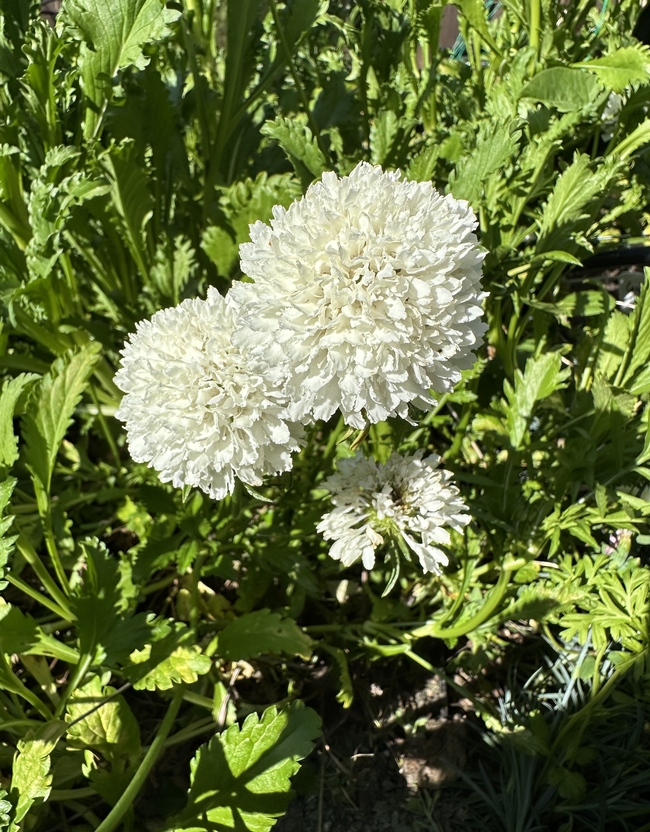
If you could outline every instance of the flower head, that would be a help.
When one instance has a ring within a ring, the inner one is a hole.
[[[361,558],[365,569],[374,567],[376,549],[390,538],[401,538],[418,557],[424,572],[438,572],[448,561],[447,555],[438,546],[450,543],[449,528],[459,531],[471,520],[458,490],[451,482],[451,473],[438,467],[441,458],[434,454],[423,459],[424,451],[420,450],[408,457],[394,452],[385,464],[379,464],[358,454],[354,458],[339,460],[337,473],[327,479],[322,485],[330,491],[334,510],[324,515],[317,528],[327,540],[333,540],[329,555],[348,566]]]
[[[122,366],[114,380],[125,395],[115,416],[125,423],[130,454],[137,462],[146,462],[159,472],[162,481],[171,481],[174,486],[192,485],[219,500],[233,491],[235,477],[254,486],[260,484],[262,475],[291,469],[291,452],[298,450],[301,426],[287,423],[283,400],[272,368],[258,359],[254,360],[233,344],[231,338],[237,315],[234,305],[211,287],[207,300],[189,299],[178,306],[157,312],[150,320],[140,322],[123,349]]]
[[[250,227],[252,241],[240,247],[242,269],[256,284],[236,283],[231,291],[242,308],[245,324],[234,339],[261,353],[277,350],[285,360],[286,390],[291,418],[298,420],[327,419],[339,408],[347,424],[358,428],[397,415],[407,419],[409,401],[425,409],[433,404],[430,391],[444,392],[452,388],[475,359],[470,351],[480,345],[486,327],[482,320],[481,264],[483,255],[474,232],[477,220],[467,202],[439,194],[430,183],[402,181],[400,172],[387,172],[363,162],[343,179],[330,171],[309,188],[305,196],[287,209],[275,206],[270,226],[258,221]]]

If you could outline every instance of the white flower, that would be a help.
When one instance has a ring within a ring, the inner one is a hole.
[[[237,316],[237,308],[211,287],[206,301],[190,298],[176,307],[159,311],[148,321],[141,321],[123,348],[122,366],[115,378],[116,385],[126,393],[116,415],[125,423],[130,453],[134,460],[147,463],[158,471],[163,482],[171,481],[175,487],[191,484],[219,500],[233,491],[235,476],[248,484],[259,485],[264,474],[288,470],[292,466],[291,453],[299,448],[300,425],[287,424],[284,403],[271,367],[252,359],[232,344],[231,337]]]
[[[327,540],[333,540],[329,554],[347,567],[361,558],[365,569],[374,567],[376,549],[385,542],[385,537],[401,538],[418,557],[425,572],[440,572],[440,566],[448,564],[447,555],[437,546],[450,544],[449,528],[459,531],[471,520],[457,488],[451,483],[452,473],[438,468],[440,457],[434,454],[423,459],[424,450],[408,457],[394,452],[385,464],[379,464],[358,454],[354,458],[339,460],[337,473],[326,479],[322,486],[330,491],[334,510],[325,514],[317,528]]]
[[[486,328],[482,317],[481,264],[484,255],[473,232],[477,221],[467,202],[439,194],[430,183],[402,181],[400,172],[386,172],[363,161],[345,178],[328,172],[287,210],[276,205],[270,227],[260,221],[250,226],[251,242],[240,246],[242,271],[256,283],[238,283],[230,290],[244,310],[245,328],[235,334],[236,341],[262,353],[271,350],[286,356],[286,391],[292,420],[327,419],[339,408],[347,424],[358,428],[397,415],[407,419],[409,401],[425,409],[434,404],[429,391],[449,391],[476,359],[470,351],[479,346]]]

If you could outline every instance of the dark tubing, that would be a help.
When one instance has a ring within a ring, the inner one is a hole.
[[[607,268],[615,268],[627,266],[650,266],[650,246],[639,245],[598,253],[584,260],[582,266],[583,269]]]

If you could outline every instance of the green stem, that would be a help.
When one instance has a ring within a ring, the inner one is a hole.
[[[32,568],[46,590],[57,604],[65,613],[63,617],[70,621],[76,620],[76,616],[70,611],[68,604],[68,600],[58,587],[41,561],[38,555],[24,535],[20,534],[16,542],[16,547],[24,559]]]
[[[60,606],[32,587],[20,578],[14,576],[10,573],[6,573],[3,579],[8,582],[36,601],[41,605],[49,609],[62,619],[69,623],[73,619],[68,617],[68,613]]]
[[[120,470],[122,465],[118,448],[113,435],[103,413],[101,405],[98,399],[96,391],[93,385],[90,385],[90,393],[97,410],[97,416],[115,464],[115,467]]]
[[[70,695],[76,690],[83,680],[92,663],[93,655],[86,654],[81,656],[79,661],[61,697],[59,704],[56,709],[55,716],[61,718]]]
[[[185,690],[185,686],[179,686],[175,691],[167,711],[155,737],[133,778],[111,811],[98,827],[96,832],[114,832],[118,827],[123,817],[132,806],[164,747],[165,742],[174,723],[182,703]]]
[[[435,638],[448,639],[461,637],[476,629],[492,617],[502,600],[507,590],[511,572],[520,565],[516,564],[503,569],[496,584],[489,594],[480,610],[473,616],[466,620],[458,622],[453,626],[448,628],[439,628],[434,624],[429,634]]]
[[[541,21],[541,0],[530,0],[529,42],[530,46],[534,49],[537,57],[539,56],[540,33]]]
[[[273,18],[279,41],[283,49],[289,70],[294,82],[296,89],[306,113],[310,128],[319,148],[329,167],[331,167],[331,162],[328,152],[323,143],[319,128],[311,111],[308,100],[292,57],[291,51],[284,32],[281,26],[275,0],[269,0],[269,5]]]

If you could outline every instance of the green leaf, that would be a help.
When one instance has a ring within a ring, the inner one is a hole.
[[[82,573],[82,580],[70,602],[70,606],[78,621],[79,643],[81,653],[100,663],[115,661],[131,652],[136,647],[141,647],[151,635],[151,627],[147,625],[145,613],[130,617],[125,617],[129,603],[127,591],[129,587],[128,575],[120,568],[120,561],[109,553],[104,544],[96,541],[82,541],[81,546],[85,559],[85,568]]]
[[[22,821],[29,810],[35,803],[45,801],[50,793],[52,780],[50,756],[56,745],[65,732],[66,726],[64,722],[57,720],[52,720],[37,730],[28,732],[24,739],[19,741],[17,746],[18,752],[14,761],[10,795],[16,808],[9,832],[20,832]]]
[[[15,411],[18,400],[23,392],[28,386],[39,378],[37,374],[23,373],[12,379],[4,382],[0,396],[0,466],[11,467],[18,457],[18,442],[14,434],[13,421]]]
[[[110,187],[111,199],[121,225],[127,245],[143,279],[148,278],[150,259],[147,235],[147,227],[153,212],[154,201],[149,188],[150,183],[145,172],[135,159],[135,147],[133,142],[125,141],[118,147],[113,147],[103,156],[102,161]]]
[[[533,77],[524,87],[521,94],[521,99],[528,99],[556,109],[561,112],[569,112],[585,108],[595,103],[603,88],[595,76],[582,70],[568,67],[553,67],[542,70]]]
[[[311,655],[312,640],[298,627],[295,621],[265,609],[243,615],[226,626],[218,635],[218,654],[224,658],[230,660],[251,659],[264,653],[298,655],[308,659]]]
[[[113,94],[113,79],[119,70],[129,66],[144,69],[150,60],[143,51],[143,46],[167,36],[169,32],[168,25],[179,17],[181,12],[167,8],[162,0],[64,0],[62,17],[64,33],[70,33],[82,42],[78,59],[82,88],[87,101],[87,107],[84,122],[84,138],[91,138],[97,135],[105,109]]]
[[[587,789],[587,784],[583,775],[578,772],[569,770],[565,768],[556,767],[550,773],[548,779],[551,784],[557,786],[560,795],[574,803],[579,802],[583,800]]]
[[[33,618],[17,607],[9,604],[0,599],[0,652],[6,654],[42,655],[75,662],[78,658],[75,651],[63,644],[53,637],[44,633]]]
[[[279,116],[274,120],[265,122],[261,129],[262,134],[276,140],[285,152],[293,165],[305,188],[316,178],[320,176],[327,168],[327,162],[320,149],[308,126],[297,118],[290,119]]]
[[[90,774],[90,782],[97,791],[111,803],[115,804],[131,779],[131,770],[141,757],[140,729],[137,721],[123,696],[115,696],[115,689],[109,686],[104,687],[100,678],[95,676],[89,683],[76,690],[69,699],[66,715],[68,725],[67,738],[70,747],[93,751],[101,755],[108,764],[108,768],[93,769]]]
[[[13,516],[3,517],[4,512],[8,505],[16,484],[16,479],[11,477],[0,483],[0,579],[2,578],[15,542],[17,535],[5,536],[13,522]],[[0,581],[0,589],[2,589],[7,585]]]
[[[573,67],[582,68],[595,73],[604,86],[615,92],[620,94],[630,87],[650,83],[650,48],[642,43],[615,50],[602,57],[573,64]]]
[[[542,212],[539,235],[536,248],[537,253],[560,250],[567,251],[575,247],[579,232],[589,224],[601,204],[610,182],[618,170],[616,164],[601,164],[592,172],[590,158],[585,154],[576,154],[573,162],[558,178]]]
[[[383,165],[391,154],[394,143],[400,132],[400,121],[395,113],[390,110],[383,110],[372,123],[370,129],[370,138],[371,160],[373,164]]]
[[[488,25],[485,3],[481,0],[454,0],[453,4],[458,8],[469,24],[491,48],[497,55],[501,54],[500,50],[491,35]]]
[[[461,158],[449,178],[448,190],[458,199],[465,199],[475,207],[480,201],[483,190],[483,183],[491,177],[503,171],[518,151],[520,131],[512,129],[512,122],[494,122],[485,120],[480,124],[475,147],[469,154]]]
[[[435,172],[440,154],[440,146],[436,143],[425,147],[412,157],[408,166],[405,172],[405,179],[412,181],[431,181]]]
[[[249,714],[241,728],[235,724],[199,749],[191,764],[191,782],[187,807],[170,830],[180,830],[212,829],[257,832],[268,832],[287,808],[290,797],[290,779],[299,769],[299,761],[311,752],[314,740],[320,736],[320,720],[316,713],[294,701],[290,706],[280,711],[273,707],[267,709],[260,719],[256,714]]]
[[[196,682],[199,676],[209,672],[211,665],[211,659],[201,653],[201,648],[195,643],[192,632],[185,625],[178,622],[171,624],[164,622],[158,629],[158,639],[131,654],[129,664],[122,672],[132,682],[135,689],[160,690],[168,690],[175,684],[183,682],[189,684]]]
[[[99,357],[101,348],[99,344],[92,342],[74,352],[69,352],[54,362],[48,374],[43,377],[31,396],[23,420],[23,437],[25,441],[25,459],[36,484],[47,494],[50,489],[51,479],[58,450],[72,420],[74,411],[86,386],[89,377]]]
[[[210,225],[202,235],[201,245],[204,251],[217,266],[221,275],[227,276],[238,258],[239,247],[242,243],[250,241],[249,225],[257,221],[267,222],[272,218],[274,206],[279,205],[287,207],[301,195],[301,190],[294,176],[288,174],[270,175],[261,172],[255,180],[248,178],[223,191],[220,205],[234,234],[220,227]]]
[[[548,397],[557,390],[565,387],[571,370],[561,370],[561,356],[559,352],[549,352],[536,357],[528,358],[524,372],[516,371],[514,389],[508,380],[504,380],[504,389],[508,402],[506,406],[508,433],[513,448],[520,448],[528,434],[528,426],[537,402]]]

